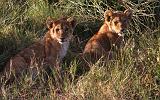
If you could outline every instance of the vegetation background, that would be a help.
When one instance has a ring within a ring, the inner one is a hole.
[[[87,41],[98,29],[102,24],[104,19],[103,14],[106,9],[122,10],[123,11],[127,8],[133,9],[133,18],[130,24],[130,26],[125,35],[125,46],[121,49],[121,53],[117,54],[116,58],[113,60],[111,60],[104,64],[98,64],[102,61],[99,61],[91,66],[91,70],[77,79],[75,79],[75,71],[79,63],[79,62],[72,58],[69,67],[64,63],[63,66],[64,74],[62,75],[58,74],[54,79],[57,77],[61,78],[61,82],[55,80],[54,83],[52,77],[48,77],[48,81],[44,81],[42,75],[38,76],[39,82],[32,80],[30,75],[25,75],[19,83],[14,83],[7,87],[1,88],[0,99],[51,99],[80,100],[100,100],[98,99],[107,100],[160,100],[160,0],[0,0],[0,70],[2,70],[5,64],[9,59],[11,57],[24,48],[39,40],[43,37],[46,30],[45,22],[48,16],[50,16],[54,18],[58,18],[62,16],[74,16],[77,20],[78,23],[74,33],[74,37],[70,47],[69,52],[74,53],[79,53],[83,51],[84,46]],[[57,84],[57,88],[54,84]]]

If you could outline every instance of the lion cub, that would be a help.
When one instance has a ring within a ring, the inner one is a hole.
[[[83,54],[84,55],[89,54],[92,59],[93,57],[93,59],[101,57],[102,55],[106,56],[107,55],[108,57],[109,52],[114,44],[116,46],[119,48],[123,39],[122,34],[121,34],[127,27],[128,23],[131,18],[132,14],[132,11],[128,9],[123,12],[119,11],[116,11],[116,12],[109,10],[105,11],[104,15],[104,19],[105,19],[104,23],[96,34],[92,37],[91,38],[87,43],[84,49]]]
[[[76,22],[74,18],[63,18],[56,20],[54,20],[50,18],[48,18],[46,22],[48,30],[42,40],[34,44],[29,47],[24,49],[13,57],[10,60],[6,65],[3,72],[4,77],[7,77],[4,79],[8,79],[13,78],[13,75],[17,76],[18,75],[24,71],[32,66],[37,64],[37,67],[41,66],[40,65],[48,66],[48,65],[53,67],[57,65],[63,58],[66,54],[70,41],[72,37]],[[47,68],[42,68],[45,69]]]

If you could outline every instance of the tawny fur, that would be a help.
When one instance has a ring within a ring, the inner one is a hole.
[[[97,58],[101,57],[102,55],[107,56],[108,56],[109,52],[114,44],[116,46],[119,48],[123,39],[121,33],[127,28],[129,20],[131,19],[132,14],[131,10],[128,9],[123,12],[120,11],[114,12],[110,10],[105,11],[104,16],[105,20],[104,23],[96,34],[93,36],[91,38],[87,43],[84,49],[83,53],[84,57],[85,55],[89,55],[91,58],[95,60]]]
[[[13,74],[17,76],[18,75],[19,75],[24,71],[30,68],[32,64],[33,65],[36,65],[36,63],[38,67],[43,66],[45,70],[46,69],[45,66],[49,66],[54,67],[58,66],[60,62],[66,54],[69,44],[70,40],[71,40],[75,25],[76,25],[75,19],[71,18],[63,18],[56,20],[54,20],[50,18],[48,18],[46,22],[48,29],[48,33],[47,31],[43,39],[34,44],[29,47],[24,49],[13,57],[9,61],[6,65],[1,75],[2,75],[7,79],[11,79],[13,76]]]

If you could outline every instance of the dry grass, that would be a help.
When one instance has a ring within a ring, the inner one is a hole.
[[[14,55],[23,48],[24,48],[42,38],[46,30],[45,25],[45,21],[48,16],[53,16],[51,17],[57,18],[61,16],[74,16],[77,18],[78,22],[73,40],[69,50],[69,53],[66,58],[66,63],[64,63],[60,72],[55,69],[52,70],[52,75],[47,76],[47,81],[45,76],[45,71],[38,74],[36,79],[32,81],[32,74],[30,73],[22,75],[23,76],[19,82],[15,82],[9,86],[1,88],[0,99],[55,99],[62,100],[60,99],[73,100],[77,99],[80,100],[97,100],[101,99],[106,100],[144,100],[142,99],[151,100],[158,100],[160,97],[160,31],[159,15],[160,3],[158,0],[129,0],[121,4],[116,1],[118,0],[111,0],[113,1],[105,0],[65,0],[59,0],[62,2],[56,2],[56,3],[45,0],[38,0],[34,1],[30,0],[14,0],[1,0],[0,5],[0,68],[1,70],[10,57]],[[75,78],[76,71],[79,65],[79,61],[75,60],[73,56],[77,53],[81,52],[86,42],[92,35],[101,25],[103,21],[103,15],[104,11],[109,8],[116,10],[124,10],[125,8],[129,8],[133,10],[133,19],[127,32],[125,35],[125,47],[121,49],[121,53],[118,53],[115,59],[111,60],[104,64],[100,64],[101,60],[92,66],[90,71],[76,79]]]

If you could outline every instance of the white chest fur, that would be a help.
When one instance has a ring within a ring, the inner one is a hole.
[[[63,59],[67,52],[69,46],[69,42],[65,42],[61,43],[61,48],[59,53],[60,57],[59,55],[60,59]]]

